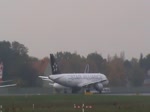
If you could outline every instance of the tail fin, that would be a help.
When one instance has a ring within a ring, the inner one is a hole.
[[[2,81],[3,73],[3,64],[1,60],[0,62],[0,83]]]
[[[50,60],[52,71],[53,76],[55,74],[60,74],[60,71],[54,56],[53,54],[50,54]]]

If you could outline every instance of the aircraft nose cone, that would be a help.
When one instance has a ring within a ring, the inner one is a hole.
[[[105,78],[104,85],[107,85],[109,82],[108,78],[104,75],[104,80]]]
[[[107,79],[105,82],[106,86],[109,82]]]

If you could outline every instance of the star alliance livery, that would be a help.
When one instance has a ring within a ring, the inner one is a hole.
[[[60,74],[60,71],[55,59],[53,55],[54,54],[50,54],[51,67],[52,71],[52,75],[49,75],[48,78],[46,78],[45,76],[40,76],[38,77],[41,77],[44,81],[44,77],[45,77],[45,81],[46,80],[50,79],[54,86],[53,87],[59,88],[63,88],[63,89],[67,88],[71,88],[72,89],[72,93],[76,93],[82,89],[82,88],[87,91],[91,91],[90,90],[91,87],[95,89],[100,93],[101,93],[105,84],[106,86],[109,82],[107,78],[104,74],[98,73],[66,73]],[[85,68],[88,69],[89,69],[89,65],[88,67]],[[85,71],[87,71],[86,69]]]

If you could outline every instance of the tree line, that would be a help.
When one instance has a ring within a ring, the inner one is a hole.
[[[60,66],[60,71],[63,73],[80,73],[84,72],[84,71],[86,64],[89,64],[90,69],[89,70],[90,73],[97,73],[97,72],[105,74],[108,78],[110,83],[108,84],[111,86],[125,86],[123,87],[132,86],[142,86],[145,78],[149,78],[150,72],[150,54],[144,57],[143,57],[142,53],[139,59],[135,58],[130,59],[132,60],[125,59],[124,53],[121,53],[120,56],[114,55],[116,56],[108,56],[107,58],[103,58],[101,54],[96,53],[96,52],[88,54],[87,57],[82,56],[76,53],[64,52],[56,52],[58,53],[54,54],[58,63],[59,68]],[[15,41],[11,43],[12,42],[6,41],[0,41],[0,60],[3,62],[4,66],[3,80],[5,80],[14,79],[15,81],[18,85],[18,87],[33,87],[40,86],[42,85],[42,81],[38,78],[38,75],[42,75],[44,74],[44,70],[46,66],[45,62],[49,63],[49,57],[47,57],[41,60],[35,57],[32,57],[28,55],[28,48],[22,44],[19,44],[21,43]]]

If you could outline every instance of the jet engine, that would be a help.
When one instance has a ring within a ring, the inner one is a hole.
[[[53,85],[53,89],[54,88],[56,92],[60,93],[64,92],[65,94],[67,89],[70,89],[57,83],[54,83]]]
[[[57,83],[54,83],[53,86],[55,89],[65,89],[68,88]]]
[[[96,83],[98,84],[95,84],[94,88],[98,91],[100,92],[98,93],[101,93],[103,89],[103,85],[100,83]]]

